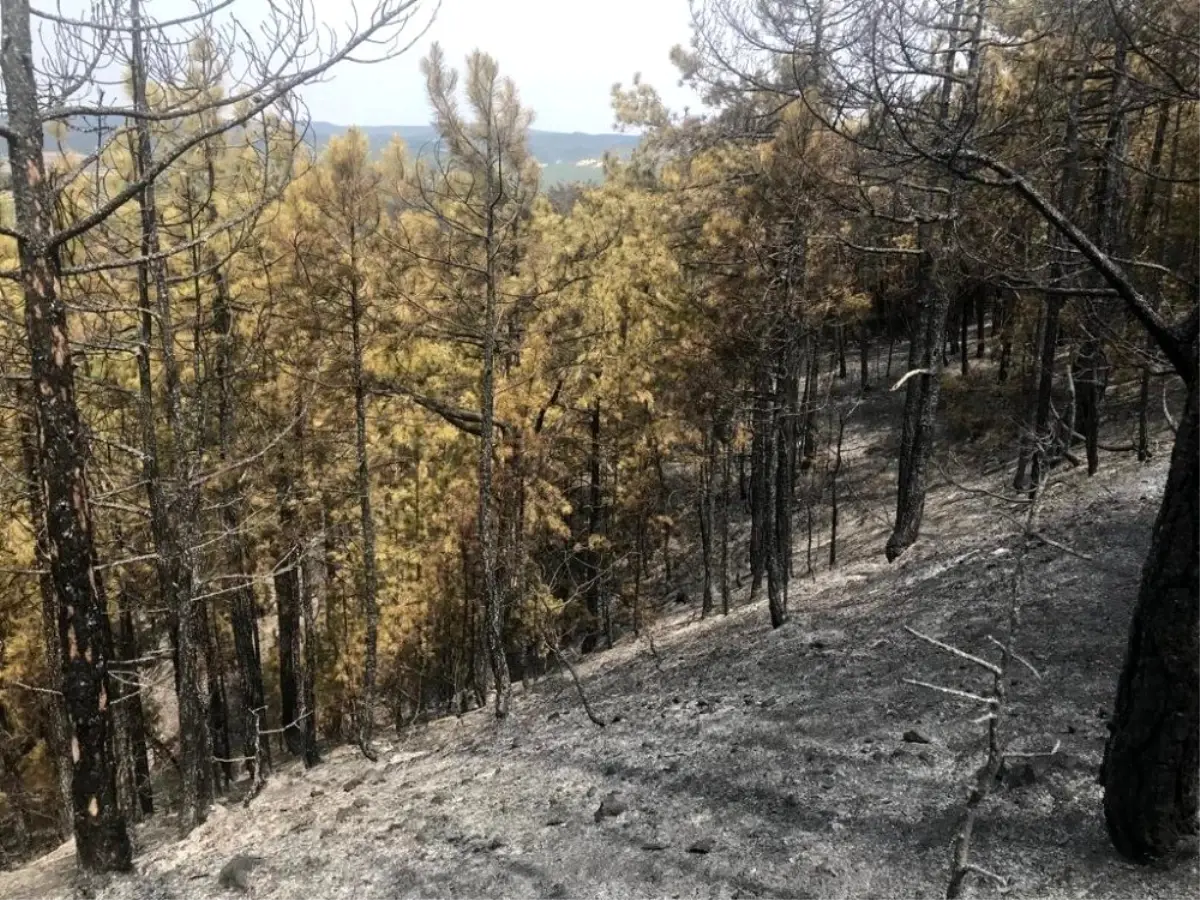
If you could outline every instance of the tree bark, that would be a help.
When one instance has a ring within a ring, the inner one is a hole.
[[[62,657],[62,691],[69,720],[72,773],[72,801],[77,858],[84,869],[98,871],[131,869],[131,848],[125,823],[118,808],[109,739],[111,724],[109,680],[110,633],[102,582],[97,578],[86,467],[87,445],[77,404],[65,306],[58,294],[58,254],[48,241],[54,229],[55,197],[46,179],[28,0],[0,0],[0,71],[5,85],[11,182],[23,297],[37,427],[40,486]]]
[[[359,501],[362,544],[363,587],[362,603],[366,621],[362,696],[359,710],[358,733],[359,746],[365,756],[374,759],[371,743],[373,733],[379,618],[375,528],[372,509],[366,426],[366,390],[363,373],[362,300],[359,287],[358,252],[354,223],[350,227],[350,310],[352,346],[352,374],[355,403],[356,489]]]
[[[1105,820],[1116,850],[1132,860],[1145,861],[1174,852],[1178,838],[1196,829],[1200,734],[1200,641],[1198,637],[1200,584],[1197,548],[1200,543],[1200,445],[1197,385],[1193,379],[1188,391],[1174,446],[1164,494],[1144,566],[1102,769]]]
[[[46,519],[38,457],[39,441],[33,394],[22,384],[17,391],[19,404],[29,412],[22,416],[21,444],[31,524],[35,535],[34,552],[38,570],[44,662],[49,684],[56,686],[63,668],[61,647],[59,642],[57,604],[46,532]],[[63,695],[54,689],[51,693],[44,694],[45,736],[50,753],[59,800],[56,815],[59,837],[65,841],[72,836],[72,772],[68,762],[70,725]]]
[[[927,462],[932,451],[941,380],[943,339],[949,301],[948,294],[938,282],[936,258],[927,248],[921,256],[919,280],[920,289],[918,315],[910,340],[909,371],[920,370],[920,374],[912,375],[907,382],[900,449],[896,517],[894,528],[885,548],[886,557],[890,563],[915,542],[919,534],[925,504]],[[919,243],[926,248],[930,238],[928,232]]]
[[[497,535],[492,507],[494,458],[495,357],[498,323],[498,246],[496,207],[503,194],[502,186],[497,184],[492,144],[489,140],[485,179],[486,203],[484,247],[485,259],[485,286],[480,404],[480,445],[478,463],[478,528],[484,587],[484,639],[495,685],[495,714],[498,719],[507,717],[511,696],[511,681],[504,649],[502,600],[497,577]]]

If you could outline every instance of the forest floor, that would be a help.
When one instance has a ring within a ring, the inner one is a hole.
[[[881,557],[890,512],[887,437],[864,431],[849,436],[840,566],[808,578],[802,526],[787,626],[771,630],[764,598],[751,603],[743,584],[731,615],[700,619],[696,605],[663,605],[650,628],[576,664],[585,691],[607,728],[589,723],[568,673],[556,673],[515,692],[512,715],[501,725],[485,709],[382,735],[374,765],[349,746],[331,749],[315,769],[283,766],[248,807],[234,801],[214,806],[206,824],[177,841],[168,817],[137,827],[137,873],[86,886],[89,897],[138,900],[222,896],[217,872],[238,853],[262,857],[248,890],[256,898],[545,897],[938,897],[944,894],[951,848],[968,786],[985,758],[984,726],[971,724],[980,708],[904,682],[908,677],[983,692],[990,687],[978,671],[907,634],[906,625],[979,655],[996,658],[988,636],[1004,633],[1019,525],[1009,505],[934,477],[922,540],[892,566]],[[1128,865],[1113,853],[1105,832],[1096,777],[1141,565],[1164,480],[1168,444],[1142,465],[1128,455],[1105,454],[1099,475],[1064,469],[1047,492],[1041,533],[1050,540],[1031,551],[1018,650],[1042,675],[1013,671],[1004,730],[1012,750],[1060,752],[998,788],[981,812],[972,845],[974,862],[1006,879],[1009,887],[974,881],[975,896],[1106,898],[1197,896],[1200,873],[1194,846],[1158,868]],[[0,875],[0,898],[68,896],[78,892],[70,844],[22,869]],[[998,472],[973,484],[1000,492],[1007,476]]]

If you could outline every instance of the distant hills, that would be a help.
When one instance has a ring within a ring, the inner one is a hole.
[[[610,151],[626,158],[641,139],[638,135],[543,131],[530,130],[529,140],[530,152],[543,165],[542,186],[573,181],[598,182],[603,178],[601,159]],[[395,135],[400,137],[415,155],[436,148],[438,137],[432,125],[357,126],[367,137],[372,153],[379,153]],[[350,127],[315,120],[310,126],[315,145],[319,148],[335,136],[344,134]]]
[[[600,134],[531,130],[529,137],[530,151],[542,166],[542,187],[573,181],[596,183],[603,179],[601,161],[606,153],[612,152],[627,158],[641,138],[637,135],[619,134]],[[437,146],[437,134],[431,125],[358,126],[366,136],[373,154],[380,152],[394,136],[399,136],[414,154],[428,152]],[[95,146],[95,120],[79,122],[67,132],[64,144],[71,151],[82,153],[90,152]],[[310,132],[315,146],[320,148],[332,138],[345,133],[350,127],[322,121],[315,121],[310,124]],[[57,142],[47,134],[46,148],[50,150],[57,146]],[[5,144],[0,141],[0,159],[7,156]],[[116,127],[119,123],[114,121],[109,127]]]

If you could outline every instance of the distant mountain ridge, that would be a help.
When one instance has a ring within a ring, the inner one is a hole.
[[[595,182],[602,179],[602,170],[599,164],[605,154],[611,152],[626,158],[640,141],[640,136],[619,133],[599,134],[579,132],[560,132],[531,129],[529,133],[529,149],[536,160],[543,165],[543,185],[577,180]],[[431,125],[380,125],[376,126],[355,126],[366,135],[372,154],[378,153],[396,136],[403,140],[411,152],[418,155],[436,147],[438,140],[436,130]],[[313,141],[318,150],[333,137],[345,134],[350,127],[314,120],[309,126]]]
[[[627,158],[640,141],[640,136],[616,133],[600,134],[577,132],[561,132],[532,129],[529,133],[529,150],[542,166],[542,186],[548,187],[558,183],[577,181],[596,183],[603,179],[601,161],[607,152]],[[438,135],[432,125],[377,125],[373,126],[355,126],[367,136],[371,154],[378,154],[396,135],[403,140],[411,152],[417,155],[435,149],[438,142]],[[63,136],[62,144],[69,152],[88,153],[95,149],[97,123],[93,118],[70,123]],[[312,121],[309,126],[310,141],[320,150],[333,137],[345,134],[351,127],[323,121]],[[52,151],[60,142],[47,133],[46,148]],[[104,123],[106,129],[119,127],[123,122],[119,120]],[[7,158],[6,146],[0,141],[0,159]]]

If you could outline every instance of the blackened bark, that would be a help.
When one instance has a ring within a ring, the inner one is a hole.
[[[1075,363],[1074,378],[1076,389],[1076,414],[1075,429],[1085,438],[1088,475],[1094,475],[1098,469],[1099,411],[1100,400],[1104,393],[1105,363],[1099,343],[1090,339],[1081,347]]]
[[[750,598],[752,602],[759,596],[767,567],[767,545],[770,539],[770,522],[771,514],[769,468],[774,456],[773,444],[774,430],[770,408],[771,404],[769,374],[764,370],[758,377],[755,388],[750,468],[750,490],[751,524],[749,555],[751,578]]]
[[[208,699],[209,729],[214,759],[213,776],[218,790],[224,790],[234,778],[229,736],[226,692],[224,684],[224,664],[220,646],[218,626],[210,615],[212,605],[204,603],[201,610],[202,633],[205,656],[205,666],[208,677],[209,694]]]
[[[132,682],[123,693],[122,701],[129,738],[129,751],[132,757],[133,789],[142,815],[149,815],[154,812],[153,793],[149,764],[149,753],[142,695],[142,682],[139,665],[132,665],[126,677]],[[134,624],[130,599],[127,592],[123,592],[119,598],[119,614],[117,634],[118,653],[121,659],[127,661],[137,660],[140,656],[140,649]]]
[[[967,377],[969,373],[969,358],[968,347],[970,316],[971,309],[975,301],[973,293],[967,293],[962,299],[959,314],[960,334],[959,338],[961,371],[962,377]]]
[[[948,294],[938,282],[935,257],[927,249],[920,257],[918,315],[910,338],[909,371],[920,370],[920,374],[911,375],[907,383],[900,449],[896,519],[894,528],[885,548],[886,559],[893,561],[917,540],[925,506],[927,462],[932,450],[940,390],[943,340],[949,300]],[[927,233],[919,243],[926,247],[930,238]]]
[[[374,759],[371,743],[373,732],[379,620],[375,528],[372,510],[366,426],[366,392],[363,370],[362,302],[359,289],[358,252],[355,225],[350,225],[351,282],[349,291],[352,346],[352,373],[355,407],[356,490],[359,502],[362,545],[363,588],[362,603],[366,621],[362,696],[359,713],[358,738],[360,749],[370,759]]]
[[[300,632],[300,575],[301,553],[298,544],[298,515],[295,508],[294,485],[290,476],[284,476],[278,487],[279,517],[282,546],[274,577],[274,583],[277,605],[279,674],[281,713],[284,743],[289,753],[300,757],[304,751],[300,704],[301,685]]]
[[[1023,453],[1027,454],[1031,475],[1028,483],[1016,485],[1020,490],[1042,483],[1046,474],[1041,470],[1053,456],[1053,442],[1050,419],[1053,383],[1058,343],[1058,325],[1063,302],[1061,298],[1052,296],[1046,299],[1042,328],[1037,370],[1038,374],[1035,413],[1031,435],[1023,446]]]
[[[255,784],[261,784],[270,766],[269,744],[265,735],[266,705],[259,645],[257,604],[252,580],[252,566],[242,525],[244,502],[238,477],[231,474],[221,486],[221,521],[226,569],[242,582],[232,592],[230,618],[238,677],[243,755],[249,759],[247,768]],[[222,466],[231,464],[237,420],[237,397],[234,384],[235,345],[233,308],[227,280],[214,251],[210,249],[207,261],[213,282],[212,327],[216,337],[215,370],[217,389],[218,458]],[[215,173],[213,159],[207,158],[210,197],[215,195]],[[209,225],[214,224],[217,217],[215,205],[208,203]],[[271,292],[270,272],[267,268],[268,296]]]
[[[723,462],[722,492],[720,499],[719,535],[720,545],[720,587],[723,616],[729,614],[731,602],[730,568],[729,563],[729,509],[731,502],[731,459],[732,455],[731,434],[724,443]]]
[[[1163,500],[1155,523],[1132,620],[1101,777],[1105,789],[1104,808],[1109,834],[1118,852],[1142,862],[1172,853],[1180,836],[1195,831],[1197,811],[1197,774],[1200,769],[1198,714],[1200,707],[1200,643],[1198,639],[1200,583],[1197,548],[1200,543],[1200,445],[1197,385],[1191,381],[1174,446]]]
[[[141,330],[138,360],[144,477],[147,488],[160,589],[175,635],[175,669],[183,782],[180,794],[182,813],[179,821],[187,829],[203,822],[212,793],[212,739],[207,676],[216,676],[201,664],[201,654],[206,645],[205,602],[193,600],[194,541],[190,537],[198,502],[197,489],[181,460],[187,453],[183,448],[180,369],[176,357],[171,303],[164,260],[155,256],[159,253],[158,220],[153,181],[137,194],[141,229],[141,261],[137,267]],[[152,323],[149,282],[154,277],[157,322],[164,384],[168,471],[162,471],[155,424],[149,354]],[[148,111],[147,78],[140,0],[130,0],[130,74],[134,105],[139,111]],[[152,154],[149,121],[139,117],[134,121],[135,144],[133,155],[135,177],[143,177],[149,168]],[[163,483],[173,484],[169,493]]]
[[[859,326],[859,330],[860,386],[861,391],[865,392],[870,389],[869,364],[870,333],[865,323]]]
[[[41,622],[46,671],[50,684],[57,685],[62,669],[62,654],[58,636],[57,605],[46,531],[46,521],[38,457],[39,440],[32,392],[20,385],[17,394],[19,403],[28,413],[22,416],[21,444],[31,525],[35,535],[34,552],[39,574],[38,579],[41,604]],[[72,835],[72,772],[68,761],[70,725],[63,696],[57,690],[43,695],[46,736],[59,797],[56,818],[60,838],[65,841]]]
[[[792,512],[797,474],[797,425],[800,414],[800,396],[797,369],[789,360],[789,371],[779,379],[779,405],[776,424],[776,450],[777,458],[775,474],[773,538],[775,548],[776,576],[780,583],[784,619],[786,619],[789,595],[790,578],[792,571]]]
[[[588,417],[589,429],[587,526],[581,558],[585,582],[585,601],[589,616],[588,629],[582,643],[582,652],[589,653],[596,649],[604,629],[605,603],[601,553],[598,545],[602,536],[603,498],[601,480],[601,406],[598,398],[593,403]]]
[[[87,448],[76,399],[65,306],[58,294],[58,251],[48,243],[54,227],[55,202],[52,187],[46,182],[43,149],[43,124],[39,116],[29,0],[0,0],[0,71],[5,85],[11,185],[19,258],[39,446],[38,456],[46,539],[62,655],[62,691],[71,729],[72,799],[77,858],[84,869],[98,871],[131,869],[131,848],[125,822],[118,809],[109,738],[111,723],[109,680],[110,633],[102,582],[97,578],[86,467]]]
[[[507,717],[511,696],[511,680],[504,648],[502,597],[497,575],[498,532],[494,521],[493,502],[495,374],[495,359],[498,328],[499,236],[497,232],[497,206],[504,196],[504,186],[496,181],[501,159],[492,159],[495,149],[490,139],[487,143],[485,183],[485,292],[480,390],[480,445],[478,463],[478,497],[477,524],[484,585],[484,638],[488,659],[495,684],[495,714],[498,719]]]
[[[976,335],[976,359],[983,359],[986,351],[985,332],[985,324],[987,304],[991,291],[984,285],[976,296],[973,306],[975,315]]]
[[[842,461],[842,449],[847,413],[843,410],[839,410],[838,427],[836,438],[834,464],[831,471],[830,480],[831,493],[830,504],[831,514],[829,564],[831,569],[835,567],[837,562],[837,546],[839,515],[839,478]]]
[[[304,552],[301,565],[301,579],[300,602],[301,606],[303,662],[299,682],[299,703],[302,722],[303,746],[302,755],[306,769],[320,763],[317,741],[318,712],[315,685],[315,679],[319,664],[316,610],[318,590],[324,590],[327,583],[326,558],[323,539]]]
[[[715,447],[716,440],[712,429],[707,429],[704,438],[704,458],[700,466],[698,508],[701,543],[702,567],[703,575],[701,617],[706,617],[711,613],[714,605],[714,493],[716,452]]]
[[[1002,384],[1008,380],[1012,356],[1013,334],[1016,323],[1016,297],[1011,295],[997,300],[993,321],[993,332],[999,322],[1001,331],[1000,335],[1001,347],[996,379]]]

